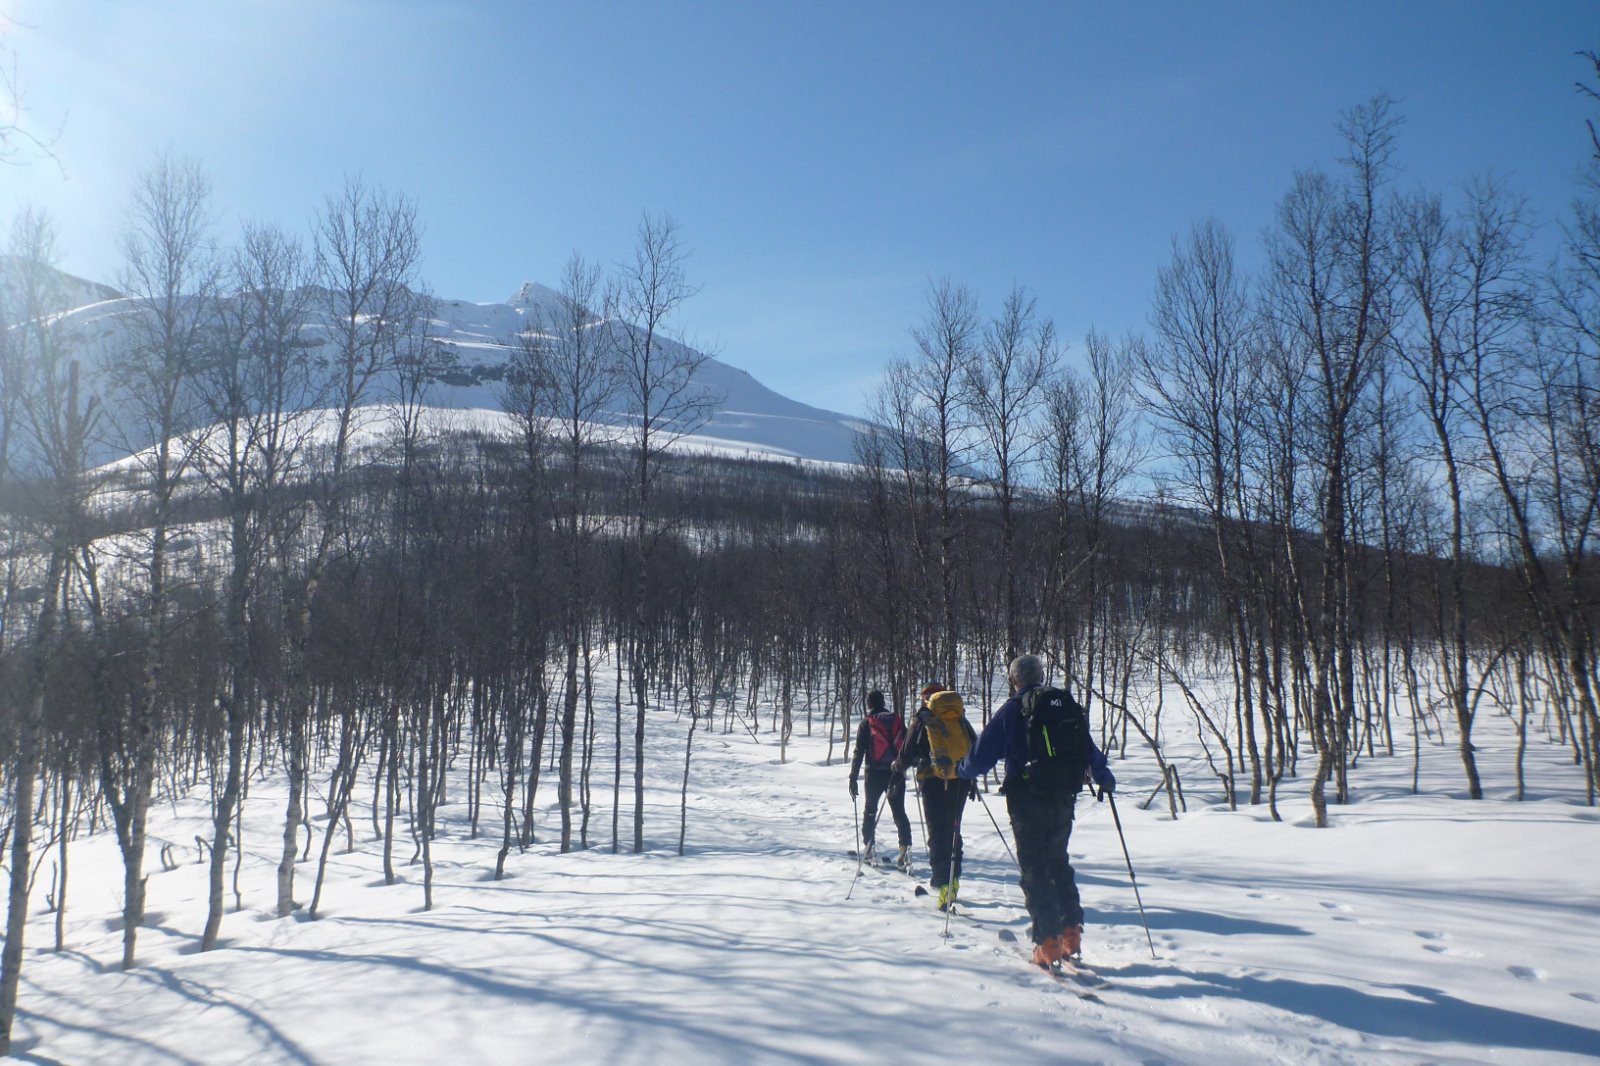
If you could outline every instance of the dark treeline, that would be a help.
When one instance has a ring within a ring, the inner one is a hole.
[[[451,363],[431,334],[412,203],[353,181],[322,205],[308,245],[274,228],[248,228],[226,253],[213,243],[204,180],[193,165],[161,160],[135,192],[117,332],[84,338],[64,320],[49,222],[25,213],[14,230],[0,337],[0,474],[5,568],[0,620],[0,768],[10,901],[0,993],[0,1041],[9,1040],[30,897],[41,877],[63,948],[71,838],[110,827],[124,857],[124,967],[136,965],[149,862],[205,861],[212,889],[200,946],[215,947],[227,908],[243,906],[238,873],[250,787],[270,774],[284,782],[275,913],[316,912],[333,849],[380,848],[386,880],[416,863],[428,907],[440,807],[461,804],[468,832],[500,843],[493,877],[533,842],[638,851],[670,832],[683,850],[697,730],[744,731],[778,743],[821,729],[842,758],[867,689],[881,686],[902,709],[928,679],[957,685],[988,712],[1009,658],[1040,650],[1094,712],[1106,747],[1154,763],[1142,785],[1182,806],[1178,759],[1199,758],[1228,803],[1277,805],[1287,781],[1308,792],[1320,825],[1369,758],[1410,756],[1416,788],[1424,744],[1455,743],[1469,795],[1483,795],[1472,730],[1483,711],[1507,715],[1524,747],[1541,742],[1565,748],[1592,804],[1600,778],[1594,529],[1600,471],[1600,143],[1557,264],[1530,260],[1530,221],[1500,182],[1477,180],[1452,200],[1396,187],[1394,108],[1381,98],[1342,116],[1345,154],[1331,170],[1295,174],[1253,275],[1218,222],[1198,224],[1159,271],[1149,334],[1066,348],[1021,287],[988,311],[959,283],[935,282],[907,354],[885,370],[855,468],[708,458],[681,444],[717,403],[695,383],[700,358],[669,335],[692,290],[676,225],[646,215],[631,256],[609,272],[573,256],[557,304],[534,315],[510,352],[501,430],[455,425],[427,403]],[[152,847],[146,821],[157,800],[197,792],[210,797],[210,833]],[[676,825],[646,825],[646,752],[680,785]],[[90,468],[97,443],[154,441],[115,470]],[[681,751],[645,743],[669,716],[689,723]]]

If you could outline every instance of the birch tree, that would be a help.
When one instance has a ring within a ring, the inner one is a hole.
[[[662,472],[664,455],[673,443],[704,425],[718,397],[694,377],[707,357],[669,335],[673,316],[695,292],[686,275],[687,251],[677,224],[669,216],[645,214],[639,223],[632,259],[621,266],[618,279],[619,341],[619,391],[628,401],[629,433],[626,440],[633,464],[630,507],[632,558],[631,630],[628,636],[628,671],[635,714],[633,744],[634,824],[633,851],[644,849],[644,791],[646,716],[649,684],[646,611],[653,563],[659,540],[667,528],[657,511],[655,495]]]

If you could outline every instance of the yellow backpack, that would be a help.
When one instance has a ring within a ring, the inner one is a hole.
[[[930,755],[930,768],[933,775],[946,780],[957,779],[956,764],[970,751],[972,744],[972,730],[966,720],[963,702],[956,692],[947,690],[932,695],[928,702],[928,713],[924,716]]]

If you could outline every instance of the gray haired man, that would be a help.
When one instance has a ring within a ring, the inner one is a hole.
[[[1001,791],[1005,796],[1014,834],[1022,888],[1033,925],[1034,963],[1047,968],[1061,961],[1077,957],[1081,951],[1083,912],[1068,851],[1077,795],[1082,785],[1082,768],[1069,783],[1042,784],[1042,775],[1030,775],[1030,717],[1040,697],[1058,698],[1082,719],[1080,745],[1086,757],[1086,770],[1106,793],[1115,789],[1115,780],[1104,757],[1088,734],[1085,713],[1064,692],[1045,688],[1045,664],[1038,655],[1028,654],[1013,660],[1007,672],[1012,695],[987,723],[975,747],[957,766],[962,778],[976,779],[1004,759],[1005,771]]]

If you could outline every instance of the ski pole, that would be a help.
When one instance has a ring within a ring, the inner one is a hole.
[[[921,829],[925,850],[931,851],[928,840],[926,821],[920,787],[920,779],[913,774],[913,782],[916,794],[917,807],[919,816],[919,825]]]
[[[981,790],[977,794],[984,809],[1013,862],[1020,870],[1020,864],[1016,856],[997,821],[988,807]]]
[[[855,875],[847,892],[846,901],[850,900],[861,871],[864,860],[865,848],[861,846],[861,842],[859,822],[859,817],[857,817],[857,840],[858,846],[857,851],[858,863]],[[882,809],[885,796],[880,796],[874,815],[875,826]],[[856,797],[852,796],[853,810],[856,810]]]
[[[1159,959],[1153,944],[1153,940],[1143,906],[1137,882],[1113,794],[1107,790],[1104,794],[1109,802],[1119,837],[1138,906],[1153,959]]]
[[[859,809],[859,802],[856,794],[853,790],[851,794],[853,817],[853,825],[856,843],[856,853],[858,861],[855,877],[859,877],[862,861]],[[854,879],[851,888],[853,892]]]

